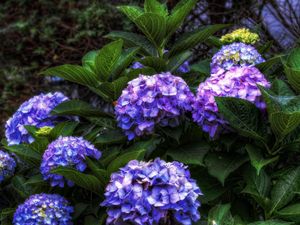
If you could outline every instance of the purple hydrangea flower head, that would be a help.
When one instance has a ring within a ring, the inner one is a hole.
[[[6,132],[5,132],[8,143],[8,145],[13,145],[23,143],[33,143],[34,139],[27,131],[24,126],[27,125],[35,126],[39,128],[46,126],[53,127],[55,123],[58,119],[58,117],[50,115],[50,112],[58,105],[63,102],[69,99],[60,92],[54,92],[56,93],[41,94],[33,97],[27,101],[23,103],[10,119],[6,123]]]
[[[68,201],[63,197],[57,194],[45,194],[41,193],[43,194],[38,194],[30,196],[22,205],[19,205],[14,215],[13,222],[14,225],[37,225],[35,224],[44,225],[71,225],[73,224],[71,215],[74,210],[72,206],[70,206]]]
[[[218,108],[216,103],[214,97],[234,97],[247,100],[255,104],[260,109],[264,110],[266,106],[262,99],[260,91],[257,86],[258,84],[268,88],[270,85],[262,73],[256,67],[233,67],[229,70],[217,76],[215,75],[208,78],[202,83],[199,86],[196,98],[193,107],[193,120],[201,126],[204,131],[209,133],[210,137],[214,138],[215,137],[222,132],[228,130],[228,122],[223,119],[218,113]]]
[[[174,76],[169,73],[164,73],[151,76],[141,75],[137,78],[129,82],[127,88],[123,90],[122,94],[119,98],[115,107],[115,112],[118,124],[125,132],[129,140],[133,139],[135,137],[150,134],[154,132],[156,126],[169,126],[173,127],[178,126],[180,118],[186,111],[190,111],[192,109],[191,105],[194,97],[188,86],[182,78]]]
[[[128,222],[135,225],[173,224],[191,225],[193,221],[197,221],[201,218],[198,209],[200,202],[196,199],[202,194],[195,180],[191,179],[190,174],[186,166],[176,161],[168,163],[158,158],[153,161],[147,162],[141,162],[134,160],[129,162],[125,167],[121,168],[119,172],[111,174],[111,180],[106,189],[105,195],[106,199],[101,205],[107,207],[107,224],[122,224]]]
[[[85,161],[86,157],[89,157],[97,159],[101,158],[101,152],[96,149],[91,143],[85,140],[81,137],[73,137],[60,137],[56,140],[49,144],[48,147],[44,153],[40,169],[43,176],[44,180],[49,180],[52,186],[57,186],[64,187],[65,181],[67,182],[68,186],[73,186],[73,183],[62,176],[57,174],[52,174],[51,170],[60,166],[65,167],[71,167],[81,172],[85,170],[87,166]]]
[[[263,58],[253,46],[238,42],[233,43],[228,45],[225,45],[213,56],[211,64],[211,70],[212,74],[216,74],[217,73],[219,74],[230,69],[231,67],[236,66],[253,66],[257,64],[261,63],[265,61]]]
[[[5,152],[0,150],[0,184],[7,178],[13,175],[16,167],[16,163],[14,159],[9,154]]]

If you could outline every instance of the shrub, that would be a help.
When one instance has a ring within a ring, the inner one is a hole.
[[[143,8],[136,6],[120,6],[119,10],[127,16],[139,29],[139,33],[116,31],[106,35],[113,41],[100,49],[89,52],[83,57],[81,65],[66,64],[47,69],[42,74],[56,76],[81,85],[115,108],[114,112],[97,107],[78,99],[64,101],[51,110],[52,117],[62,116],[67,119],[52,126],[25,126],[33,141],[12,145],[3,140],[3,148],[17,157],[18,165],[12,178],[7,177],[1,188],[1,223],[11,224],[13,214],[18,217],[21,206],[15,212],[15,208],[27,199],[35,198],[39,193],[59,194],[75,208],[72,219],[75,224],[186,224],[252,224],[298,224],[299,220],[300,169],[299,165],[300,115],[299,107],[300,77],[300,49],[295,49],[288,54],[283,54],[264,60],[268,47],[247,45],[251,52],[246,52],[243,43],[222,46],[221,42],[214,34],[229,26],[220,24],[210,25],[184,34],[172,45],[169,40],[198,1],[194,0],[183,0],[171,11],[155,0],[146,0]],[[216,61],[216,70],[211,72],[208,59],[201,59],[187,74],[177,69],[192,56],[190,50],[200,43],[207,42],[222,50],[216,54],[224,57],[223,50],[233,45],[237,48],[235,53],[255,53],[254,61],[248,54],[226,59],[231,68],[222,68],[223,61]],[[39,169],[42,163],[51,169],[46,173],[69,182],[74,186],[52,187],[43,178]],[[25,217],[38,223],[41,218],[28,213]],[[227,132],[216,132],[220,123]],[[142,63],[142,67],[136,68],[131,65],[136,62]],[[47,213],[42,216],[42,220],[54,217]],[[53,160],[44,160],[50,151]],[[67,208],[66,218],[68,222],[71,208]],[[171,120],[180,116],[174,127]],[[199,88],[196,96],[191,92]],[[75,140],[70,143],[60,140]],[[164,98],[163,105],[158,101]],[[234,39],[244,41],[242,37]]]

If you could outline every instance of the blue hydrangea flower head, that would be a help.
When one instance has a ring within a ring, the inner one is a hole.
[[[27,101],[24,102],[7,122],[5,127],[6,129],[5,134],[9,145],[13,145],[23,143],[32,143],[34,140],[32,136],[28,133],[24,126],[27,125],[35,126],[39,128],[46,126],[53,127],[55,123],[58,119],[58,117],[50,115],[50,112],[58,105],[63,102],[69,99],[60,92],[54,92],[56,93],[41,94],[33,97]]]
[[[200,83],[195,101],[193,105],[193,120],[198,123],[198,125],[202,127],[203,131],[208,132],[211,138],[217,137],[221,133],[228,130],[228,122],[224,120],[218,112],[218,108],[216,103],[214,97],[234,97],[247,100],[255,104],[260,109],[264,110],[266,106],[262,99],[260,91],[257,86],[258,84],[268,88],[270,85],[262,73],[256,67],[232,67],[230,70],[219,75],[213,75],[205,80],[207,81]]]
[[[254,66],[265,61],[263,58],[253,46],[245,44],[245,43],[236,42],[228,45],[225,45],[213,56],[211,64],[211,73],[214,74],[221,74],[229,69],[234,66]]]
[[[14,158],[7,153],[1,150],[0,151],[0,184],[7,178],[12,176],[14,174],[16,166],[16,162],[15,162]]]
[[[81,172],[82,172],[86,169],[87,165],[85,161],[87,157],[98,159],[101,157],[101,152],[96,149],[91,143],[85,140],[81,137],[70,137],[60,137],[56,140],[49,144],[45,152],[44,152],[40,169],[43,176],[44,180],[49,180],[52,186],[64,187],[65,182],[67,182],[68,186],[73,186],[73,182],[66,180],[63,176],[56,174],[52,174],[51,170],[60,166],[65,167],[71,167]]]
[[[43,194],[38,194],[30,196],[23,204],[18,206],[13,218],[13,224],[16,225],[38,225],[36,224],[43,225],[71,225],[73,224],[71,215],[74,211],[73,207],[69,203],[65,198],[57,194],[45,194],[41,193]]]
[[[135,225],[175,224],[191,225],[193,221],[197,221],[201,218],[198,209],[201,203],[196,199],[202,194],[195,181],[190,177],[190,173],[186,166],[178,162],[166,162],[158,158],[153,161],[147,162],[141,162],[134,160],[130,162],[118,172],[112,174],[110,182],[106,189],[105,196],[105,200],[101,205],[107,207],[107,224],[122,224],[128,222]]]
[[[185,112],[190,111],[194,96],[193,95],[188,86],[182,78],[174,76],[169,73],[163,73],[150,76],[141,75],[137,78],[129,82],[127,87],[123,90],[122,94],[119,98],[115,107],[115,112],[118,126],[124,130],[130,141],[137,136],[140,136],[150,134],[154,132],[156,126],[169,126],[174,127],[179,125],[180,118]]]

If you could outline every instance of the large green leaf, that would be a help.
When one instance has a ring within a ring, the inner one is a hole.
[[[274,158],[265,159],[262,155],[259,148],[255,148],[254,146],[247,144],[246,147],[246,149],[249,155],[251,164],[256,170],[258,176],[259,175],[262,168],[265,166],[278,160],[279,156],[273,157]]]
[[[105,36],[105,37],[115,40],[122,39],[127,47],[140,47],[143,52],[149,55],[156,56],[157,56],[157,52],[156,50],[150,41],[142,35],[137,34],[128,32],[118,31],[114,31]]]
[[[134,22],[137,26],[147,37],[157,48],[160,47],[163,41],[166,34],[166,18],[158,14],[152,13],[144,13],[144,14],[135,19]]]
[[[192,56],[192,53],[189,51],[187,51],[170,58],[167,66],[167,70],[171,72],[175,72],[178,68]]]
[[[136,20],[139,16],[143,15],[144,12],[142,11],[144,10],[139,7],[135,6],[119,6],[118,9],[123,13],[132,21]]]
[[[176,5],[176,6],[172,11],[170,16],[168,17],[167,22],[167,35],[170,36],[177,30],[184,21],[184,20],[189,13],[195,5],[197,2],[197,0],[182,0],[181,2]]]
[[[230,212],[231,205],[229,204],[226,204],[222,205],[217,205],[210,210],[208,216],[208,225],[234,225],[234,220]]]
[[[275,210],[279,210],[280,209],[290,202],[295,196],[295,192],[299,192],[300,190],[300,167],[298,167],[294,169],[288,169],[279,179],[276,183],[271,192],[271,203],[270,214],[272,214]]]
[[[95,63],[97,54],[98,56],[98,52],[97,50],[93,50],[84,55],[84,57],[82,59],[82,66],[85,68],[89,69],[95,73],[96,73],[95,68]]]
[[[282,138],[289,134],[290,133],[297,128],[300,124],[300,112],[289,113],[283,112],[275,112],[270,115],[269,122],[270,120],[272,130],[273,130],[277,137]]]
[[[230,124],[234,128],[243,136],[250,137],[259,140],[264,140],[263,136],[264,130],[263,124],[260,112],[256,106],[250,102],[246,100],[237,98],[229,97],[215,97],[218,107],[218,109],[220,112]]]
[[[126,165],[129,161],[134,160],[141,160],[143,159],[146,152],[146,149],[140,149],[138,150],[126,152],[117,157],[109,164],[107,169],[109,173],[115,172],[116,171],[120,168]]]
[[[245,169],[244,174],[244,179],[246,182],[246,186],[243,190],[242,192],[251,195],[261,207],[266,208],[269,202],[269,193],[271,186],[271,180],[264,170],[263,169],[259,175],[258,175],[254,169],[254,168],[249,167]]]
[[[288,85],[288,84],[283,81],[283,80],[275,79],[272,83],[272,85],[271,89],[276,95],[287,96],[295,96],[295,94],[292,90]]]
[[[206,76],[209,76],[210,74],[210,61],[212,60],[208,59],[204,59],[206,60],[202,60],[196,63],[191,66],[192,71],[195,71]]]
[[[96,86],[99,82],[98,78],[96,74],[90,70],[81,66],[65,64],[60,66],[50,68],[45,71],[42,72],[42,74],[52,76],[57,76],[69,81],[77,83],[86,86]]]
[[[300,222],[300,203],[296,203],[288,206],[282,209],[276,213],[279,217],[285,219],[295,222]]]
[[[139,61],[144,65],[144,66],[153,68],[157,72],[162,72],[166,71],[166,60],[165,60],[161,58],[149,56],[147,57],[145,57]]]
[[[103,48],[99,50],[97,57],[96,55],[95,67],[97,74],[102,82],[107,81],[108,81],[117,65],[119,59],[120,59],[122,52],[123,42],[122,40],[118,40],[104,46]]]
[[[99,134],[96,139],[95,138],[94,144],[99,145],[108,145],[121,143],[127,140],[127,139],[124,135],[120,130],[104,130],[103,132],[99,133]]]
[[[297,93],[300,93],[300,68],[294,69],[295,68],[291,68],[285,65],[284,67],[285,73],[287,77],[289,83]]]
[[[201,142],[197,142],[199,143],[191,143],[177,148],[173,148],[167,152],[167,155],[171,156],[173,160],[176,160],[186,164],[191,164],[204,166],[203,160],[205,156],[209,150],[209,146],[207,143]]]
[[[226,179],[230,174],[236,170],[247,161],[248,161],[248,158],[239,154],[232,154],[234,155],[229,154],[213,153],[208,153],[208,154],[205,159],[205,165],[206,165],[208,169],[208,173],[214,177],[215,177],[224,185]]]
[[[68,101],[63,102],[53,109],[51,113],[54,115],[74,115],[86,117],[95,116],[109,116],[111,115],[104,112],[99,109],[92,107],[89,103],[79,100],[70,100]]]
[[[13,188],[21,197],[25,199],[29,197],[31,193],[30,194],[30,189],[25,185],[26,179],[22,176],[16,175],[18,176],[14,176],[11,181],[11,184]]]
[[[145,0],[144,6],[145,10],[145,12],[155,13],[165,17],[166,16],[168,15],[168,11],[165,4],[162,4],[160,3],[156,0]]]
[[[275,66],[281,63],[281,57],[284,55],[278,55],[276,56],[272,57],[274,58],[269,59],[266,61],[256,65],[256,66],[261,72],[265,74],[266,73],[270,70]]]
[[[4,148],[6,149],[12,153],[16,154],[18,156],[23,160],[31,165],[35,166],[39,166],[40,164],[41,157],[42,157],[40,153],[34,150],[27,145],[25,144],[21,144],[17,145],[7,146]]]
[[[168,54],[169,56],[170,57],[180,53],[191,49],[197,45],[203,42],[216,32],[229,26],[227,25],[221,24],[217,24],[215,25],[210,25],[203,29],[200,29],[190,33],[188,33],[184,35],[179,39],[176,42]]]
[[[54,169],[52,169],[50,173],[57,174],[64,176],[67,179],[73,182],[77,185],[85,189],[93,192],[97,194],[100,194],[101,189],[103,189],[103,187],[101,187],[101,183],[95,176],[87,174],[84,174],[72,168],[60,167]]]
[[[289,67],[300,70],[300,48],[296,48],[292,50],[288,56],[286,62]]]

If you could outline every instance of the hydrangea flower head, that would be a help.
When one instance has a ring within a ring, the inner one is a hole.
[[[58,119],[58,117],[50,115],[50,112],[58,105],[63,102],[69,99],[60,92],[54,92],[56,93],[41,94],[33,97],[27,101],[22,104],[14,114],[6,123],[6,132],[5,132],[8,143],[8,145],[13,145],[23,143],[32,143],[34,140],[32,136],[27,131],[24,126],[27,125],[35,126],[39,128],[46,126],[53,127],[55,123]]]
[[[61,196],[57,194],[37,194],[31,196],[21,205],[19,205],[14,215],[13,222],[14,225],[26,225],[24,224],[33,225],[37,224],[42,225],[71,225],[73,224],[71,215],[74,211],[73,207],[69,205],[69,203],[66,199]]]
[[[180,118],[186,111],[190,111],[192,109],[191,105],[193,100],[193,95],[186,83],[182,78],[174,76],[169,73],[164,73],[151,76],[141,75],[137,78],[129,82],[127,88],[123,90],[122,94],[117,101],[115,108],[115,112],[118,124],[125,132],[129,140],[133,139],[135,137],[150,134],[154,132],[156,126],[169,126],[173,127],[178,126]]]
[[[233,43],[229,45],[225,45],[213,56],[211,64],[211,73],[214,74],[219,74],[230,69],[231,67],[236,66],[254,66],[265,61],[263,58],[253,46],[242,43]]]
[[[44,153],[40,169],[43,176],[44,180],[49,180],[52,186],[57,186],[64,187],[65,180],[70,187],[74,184],[71,181],[67,180],[62,176],[57,174],[52,174],[51,170],[60,166],[65,167],[71,167],[81,172],[82,172],[86,169],[87,165],[85,161],[86,157],[91,157],[97,159],[101,158],[101,152],[96,149],[91,143],[85,140],[81,137],[73,137],[60,137],[56,140],[49,144],[48,147]]]
[[[14,159],[9,154],[5,152],[0,150],[0,184],[7,178],[13,175],[16,167],[16,163]]]
[[[258,84],[268,88],[270,85],[261,72],[256,67],[232,67],[229,71],[217,76],[211,76],[204,82],[199,85],[197,95],[193,107],[193,118],[204,131],[209,133],[210,137],[214,138],[215,137],[222,132],[228,130],[228,122],[224,120],[218,112],[218,108],[216,103],[214,97],[234,97],[247,100],[255,104],[258,108],[264,110],[266,106],[262,99],[260,91],[257,86]]]
[[[253,45],[260,40],[259,35],[250,31],[249,29],[245,28],[239,28],[241,29],[237,29],[232,32],[222,36],[221,39],[220,39],[223,44],[230,44],[234,42],[241,42],[247,44]]]
[[[158,158],[153,161],[147,162],[141,162],[134,160],[129,162],[125,167],[121,168],[119,172],[111,174],[111,180],[106,189],[105,200],[101,205],[107,207],[107,224],[120,224],[128,222],[136,225],[171,224],[176,224],[191,225],[192,221],[196,221],[200,219],[200,215],[198,211],[200,204],[197,200],[198,196],[202,194],[195,181],[191,179],[190,174],[186,166],[178,162],[174,162],[168,163]]]

